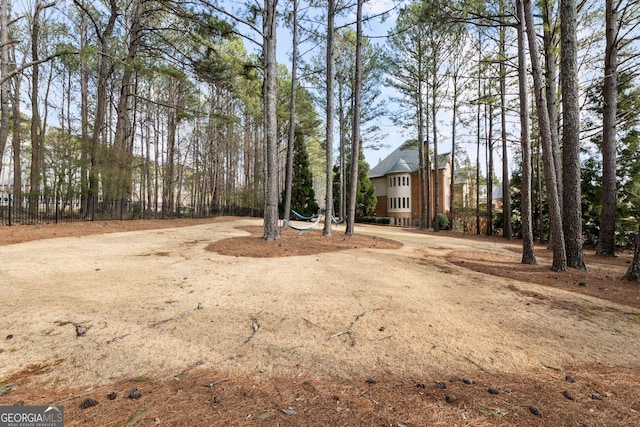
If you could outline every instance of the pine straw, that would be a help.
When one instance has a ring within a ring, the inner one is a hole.
[[[640,394],[637,385],[640,380],[640,369],[624,369],[608,370],[598,366],[583,366],[564,371],[549,369],[496,376],[483,372],[453,373],[449,376],[416,378],[394,377],[381,373],[376,377],[341,380],[306,377],[265,377],[229,376],[224,373],[208,369],[197,369],[181,378],[127,380],[94,390],[58,391],[53,397],[50,390],[20,388],[0,398],[0,405],[6,405],[21,400],[26,404],[50,405],[52,397],[65,407],[66,426],[94,426],[155,425],[178,426],[243,425],[327,426],[332,425],[480,426],[583,425],[632,426],[640,415]],[[87,398],[97,399],[99,405],[82,410],[79,405]],[[142,397],[137,400],[125,398],[126,393],[134,387],[141,391]],[[471,385],[450,379],[456,374],[474,379]],[[543,413],[540,417],[533,415],[528,408],[534,404]],[[434,381],[444,382],[447,387],[444,391],[434,387]],[[571,391],[576,398],[572,401],[562,396],[565,390]],[[498,388],[500,394],[496,395],[486,392],[489,386]],[[575,384],[564,381],[567,373],[575,377]],[[602,394],[603,400],[593,400],[590,396],[594,393]],[[445,402],[446,395],[457,397],[454,403]],[[108,400],[107,395],[112,392],[119,394],[115,400]]]

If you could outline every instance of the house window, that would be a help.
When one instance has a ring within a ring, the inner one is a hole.
[[[410,177],[407,177],[407,186],[410,186]]]
[[[392,184],[392,178],[389,178],[389,185],[391,188]]]
[[[407,199],[403,197],[402,200],[402,207],[403,209],[406,208],[406,200],[404,199]]]

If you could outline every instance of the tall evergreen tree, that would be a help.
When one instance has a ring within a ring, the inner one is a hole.
[[[291,205],[291,209],[304,216],[310,216],[316,214],[319,209],[315,196],[315,192],[313,188],[313,181],[310,167],[309,158],[303,134],[300,128],[296,126],[294,141],[294,152],[292,168]],[[284,205],[286,194],[283,190],[282,197],[282,204]]]
[[[575,0],[560,0],[561,28],[561,66],[563,131],[562,135],[563,149],[562,185],[563,193],[563,228],[567,263],[569,267],[586,270],[582,249],[583,242],[582,229],[580,173],[580,128],[579,117],[580,113],[579,100],[576,26],[577,28],[577,8]]]
[[[617,10],[616,5],[620,3],[611,0],[607,0],[605,16],[606,33],[606,40],[604,64],[604,85],[602,94],[604,105],[603,111],[602,160],[603,167],[602,182],[602,205],[600,221],[600,234],[596,250],[596,254],[614,256],[617,197],[616,156],[617,98],[618,74],[617,65],[618,50],[617,43],[618,35]]]
[[[375,193],[375,187],[369,178],[369,174],[370,168],[361,151],[359,162],[357,183],[356,204],[355,219],[365,216],[372,215],[375,210],[377,199]],[[339,196],[336,191],[338,183],[337,179],[339,172],[338,168],[334,167],[334,190],[334,202],[338,203],[339,199],[338,198]],[[346,179],[351,180],[351,170],[348,170]]]
[[[529,122],[530,124],[528,97],[526,72],[527,64],[525,51],[526,40],[524,18],[524,9],[523,0],[517,0],[516,3],[518,23],[517,28],[518,56],[518,71],[520,110],[522,164],[521,205],[521,229],[523,245],[522,260],[522,264],[536,264],[533,230],[532,209],[532,178],[531,145],[529,130]]]
[[[265,145],[266,149],[265,156],[266,163],[264,228],[263,239],[270,241],[280,239],[280,231],[278,225],[278,146],[277,123],[277,86],[276,63],[276,38],[277,0],[265,0],[263,15],[263,56],[265,73],[264,82],[264,107]]]

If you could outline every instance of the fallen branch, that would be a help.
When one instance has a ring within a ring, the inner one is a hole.
[[[252,325],[252,331],[251,335],[246,338],[244,342],[244,344],[248,343],[256,334],[258,331],[260,327],[257,321],[257,317],[261,312],[255,315],[257,316],[253,316],[251,317]]]
[[[195,308],[182,313],[180,313],[170,318],[158,321],[147,325],[140,330],[115,337],[107,341],[107,344],[120,340],[136,333],[162,325],[171,321],[177,320],[192,314],[199,310],[203,308],[199,303],[198,306]]]
[[[356,345],[355,339],[353,333],[353,328],[358,321],[363,317],[368,314],[372,314],[382,309],[380,308],[376,308],[364,312],[357,315],[353,322],[351,323],[346,331],[339,332],[334,334],[330,336],[328,340],[346,334],[350,337],[350,344],[352,347]]]
[[[473,360],[466,356],[463,358],[470,363],[474,365],[479,369],[484,372],[491,374],[491,373],[479,364]]]
[[[205,360],[199,360],[178,374],[174,375],[174,379],[179,380],[186,375],[192,370],[197,367],[203,365],[205,362]]]
[[[206,384],[203,386],[210,388],[208,389],[212,389],[215,385],[228,381],[229,381],[229,377],[226,377],[222,379],[214,382],[212,383]]]
[[[308,324],[315,327],[322,329],[320,326],[303,317],[302,316],[302,320],[303,320]]]

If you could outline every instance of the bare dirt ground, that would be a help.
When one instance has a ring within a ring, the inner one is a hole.
[[[223,218],[212,220],[139,221],[0,227],[0,405],[64,405],[66,426],[181,425],[379,425],[398,426],[453,425],[635,426],[640,418],[640,286],[622,279],[631,256],[598,259],[585,250],[588,272],[551,273],[549,252],[538,247],[538,266],[520,265],[519,242],[449,233],[423,233],[391,227],[357,226],[357,236],[346,237],[341,227],[327,237],[318,229],[301,234],[285,229],[281,241],[263,242],[259,220]],[[140,398],[126,397],[135,388]]]

